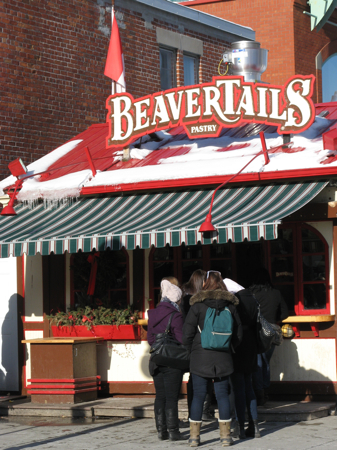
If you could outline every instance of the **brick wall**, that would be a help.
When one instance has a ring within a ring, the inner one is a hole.
[[[195,22],[193,27],[182,17],[178,19],[164,13],[148,14],[150,6],[145,7],[138,3],[137,8],[127,7],[131,1],[123,0],[7,0],[0,0],[0,60],[0,180],[9,175],[8,163],[20,156],[26,165],[46,154],[95,123],[105,122],[107,113],[105,105],[106,99],[111,92],[111,81],[103,74],[111,30],[111,4],[115,3],[116,16],[120,31],[125,60],[127,89],[135,98],[160,90],[159,52],[155,29],[158,27],[199,39],[204,41],[204,55],[201,59],[200,81],[210,81],[217,72],[217,66],[223,52],[229,44],[223,39],[216,37],[223,32],[201,34],[198,30],[204,26]],[[179,64],[178,82],[183,85],[183,71]],[[146,15],[140,8],[147,9]]]
[[[262,76],[262,80],[276,84],[282,84],[291,76],[297,74],[307,75],[314,74],[317,78],[316,92],[314,98],[315,102],[321,101],[321,86],[320,75],[316,70],[315,59],[317,54],[330,42],[337,39],[337,27],[330,25],[325,25],[319,32],[311,30],[310,17],[304,14],[303,11],[311,12],[306,0],[266,0],[215,0],[214,2],[197,0],[182,3],[196,9],[253,28],[256,33],[256,40],[261,43],[262,48],[269,49],[267,71]],[[329,20],[337,22],[337,13],[335,12]]]
[[[109,39],[111,16],[111,1],[83,0],[8,0],[0,2],[0,22],[1,36],[0,57],[1,61],[0,70],[1,75],[0,88],[0,122],[1,126],[0,141],[0,180],[8,174],[7,163],[19,156],[28,164],[65,142],[94,123],[105,121],[105,100],[111,89],[109,81],[103,74],[106,55]]]
[[[168,30],[174,33],[181,34],[203,41],[203,55],[200,59],[200,67],[199,76],[200,82],[208,82],[212,80],[212,77],[218,75],[218,65],[221,59],[222,53],[231,45],[227,40],[215,37],[210,34],[198,32],[198,24],[194,24],[194,27],[190,27],[188,21],[181,20],[181,23],[175,19],[170,22],[163,20],[156,13],[151,18],[136,11],[124,8],[124,0],[115,0],[115,7],[116,15],[122,42],[125,65],[127,90],[136,98],[146,94],[160,90],[159,53],[159,46],[156,37],[156,28]],[[183,52],[178,49],[177,54],[177,85],[184,85],[183,60]],[[170,41],[165,44],[170,48]]]

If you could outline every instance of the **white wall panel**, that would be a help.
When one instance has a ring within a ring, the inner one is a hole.
[[[316,338],[318,339],[302,339],[284,340],[281,346],[276,348],[271,360],[271,381],[316,381],[320,382],[325,381],[336,381],[336,342],[334,338],[328,339]]]

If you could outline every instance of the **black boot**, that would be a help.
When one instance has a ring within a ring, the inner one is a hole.
[[[166,440],[170,437],[169,436],[167,429],[166,419],[165,410],[164,410],[160,408],[156,409],[155,407],[155,416],[156,426],[158,434],[158,438],[161,440]]]
[[[252,437],[259,438],[261,437],[259,428],[257,419],[253,421],[249,421],[249,423],[248,427],[245,432],[247,438],[248,437]]]
[[[170,441],[174,441],[185,440],[188,439],[180,433],[179,428],[178,409],[176,408],[174,409],[167,409],[166,412],[166,420],[169,438]]]
[[[264,390],[257,390],[256,393],[257,406],[263,406],[266,402],[265,394]]]
[[[206,421],[205,422],[215,420],[214,415],[211,411],[212,396],[209,394],[207,394],[204,403],[203,408],[202,421]]]
[[[245,439],[246,439],[246,435],[244,425],[244,423],[240,422],[239,423],[239,438],[240,440]]]

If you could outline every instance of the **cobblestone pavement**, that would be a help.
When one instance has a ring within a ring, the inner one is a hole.
[[[133,419],[127,418],[90,420],[86,419],[15,417],[17,418],[1,417],[0,422],[0,450],[36,450],[54,450],[58,449],[81,450],[111,449],[116,450],[142,449],[151,450],[181,448],[189,448],[187,441],[173,442],[158,440],[153,419]],[[327,450],[335,450],[337,439],[337,416],[329,416],[321,419],[303,422],[261,422],[260,426],[262,437],[258,439],[234,440],[234,447],[241,450],[249,449],[274,450],[283,449],[310,450],[314,449]],[[202,443],[199,448],[206,449],[218,449],[222,448],[219,441],[219,431],[217,427],[217,421],[203,424],[201,437]],[[188,428],[181,428],[182,433],[188,437],[189,433]]]

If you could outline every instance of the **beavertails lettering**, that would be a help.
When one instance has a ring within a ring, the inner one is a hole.
[[[177,88],[153,94],[136,100],[128,93],[117,94],[109,97],[107,101],[109,132],[107,139],[107,146],[112,147],[130,144],[137,138],[149,133],[183,125],[190,138],[215,137],[219,135],[223,127],[233,127],[245,122],[263,123],[278,126],[278,133],[300,133],[309,127],[314,120],[315,108],[311,98],[315,79],[313,75],[307,76],[295,75],[283,86],[278,86],[259,83],[244,82],[243,77],[214,77],[212,83]]]

